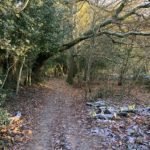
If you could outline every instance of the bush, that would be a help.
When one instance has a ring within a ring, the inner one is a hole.
[[[1,108],[4,104],[6,99],[6,92],[2,89],[0,87],[0,106]],[[2,80],[0,78],[0,86],[2,84]]]
[[[1,108],[4,104],[6,100],[6,95],[7,97],[6,91],[2,89],[0,89],[0,126],[9,124],[9,115],[6,110],[5,110],[2,108]],[[1,81],[0,79],[0,83],[1,85]]]
[[[0,126],[4,125],[8,125],[10,121],[9,119],[9,115],[7,111],[2,108],[0,108]]]
[[[6,95],[7,96],[5,91],[1,89],[0,92],[0,106],[1,108],[4,104],[6,99]]]

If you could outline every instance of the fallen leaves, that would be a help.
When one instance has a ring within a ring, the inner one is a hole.
[[[31,139],[32,135],[32,131],[30,130],[25,129],[27,130],[22,129],[25,127],[24,120],[19,117],[15,116],[10,118],[11,119],[11,123],[10,124],[6,126],[2,126],[0,129],[0,139],[1,143],[0,148],[4,148],[8,147],[8,148],[12,146],[15,143],[22,142],[26,142]]]
[[[32,129],[34,125],[35,115],[36,114],[38,114],[42,109],[42,107],[45,101],[44,97],[47,92],[50,92],[50,88],[49,90],[48,88],[43,86],[34,85],[31,87],[27,87],[29,88],[24,87],[20,90],[22,90],[18,96],[13,96],[8,100],[6,109],[13,115],[10,118],[9,116],[10,122],[11,123],[7,126],[4,126],[0,128],[0,150],[3,146],[3,148],[10,148],[14,150],[16,150],[20,149],[21,146],[26,144],[28,141],[32,140]]]
[[[47,87],[35,87],[27,90],[25,89],[17,99],[12,107],[12,102],[9,106],[14,109],[12,112],[20,111],[24,114],[20,117],[15,116],[11,118],[11,124],[8,126],[3,126],[0,130],[0,145],[10,147],[14,145],[13,150],[18,150],[21,146],[25,147],[27,144],[20,144],[30,141],[32,137],[32,128],[39,126],[35,122],[34,116],[36,115],[37,119],[41,117],[40,111],[42,110],[43,104],[47,105],[47,101],[45,96],[49,90],[55,87],[54,94],[56,97],[57,102],[55,102],[53,97],[47,100],[54,101],[54,105],[51,105],[55,111],[52,115],[53,118],[57,112],[59,117],[56,115],[52,130],[55,126],[59,130],[56,132],[53,130],[54,133],[66,132],[62,128],[62,123],[61,119],[66,116],[70,118],[67,124],[75,124],[77,117],[80,125],[80,128],[78,125],[76,129],[72,128],[72,133],[76,132],[78,138],[78,132],[83,129],[85,130],[81,132],[83,136],[86,130],[93,132],[92,134],[86,133],[85,136],[89,136],[91,141],[98,136],[97,140],[93,146],[94,147],[99,147],[96,149],[118,149],[122,150],[127,149],[136,149],[147,150],[148,145],[150,140],[150,121],[149,116],[146,115],[147,110],[142,111],[142,107],[140,113],[132,113],[136,108],[133,101],[129,99],[123,103],[123,101],[116,101],[111,99],[106,102],[112,106],[105,110],[105,102],[101,103],[101,110],[97,110],[99,103],[94,104],[88,103],[93,107],[90,112],[86,114],[86,110],[82,111],[85,107],[84,100],[79,100],[82,98],[81,91],[79,96],[79,90],[72,89],[69,87],[63,85],[62,82],[58,82],[56,87],[55,82],[54,80],[52,86],[47,89]],[[68,106],[71,111],[72,115],[69,113],[64,116],[64,114],[60,115],[61,109],[64,113],[67,107]],[[65,101],[67,104],[70,99],[70,104],[69,105],[64,105],[64,101],[63,103],[62,100],[65,95]],[[62,146],[61,141],[55,145]],[[119,107],[116,112],[114,108],[115,106]],[[76,116],[75,122],[70,121]],[[85,119],[88,114],[89,122]],[[67,96],[71,93],[72,97],[68,98]],[[103,115],[96,116],[97,114],[101,114],[102,111]],[[99,117],[103,117],[105,120],[100,119]],[[112,117],[110,112],[114,112]],[[55,140],[60,139],[56,136]],[[58,126],[57,120],[60,121]],[[125,107],[120,108],[124,105]],[[83,137],[83,142],[85,138]]]

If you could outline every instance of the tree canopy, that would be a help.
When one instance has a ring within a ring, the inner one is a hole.
[[[16,76],[13,78],[18,78],[19,68],[25,58],[25,66],[31,70],[31,74],[38,74],[43,67],[46,61],[53,56],[57,55],[73,47],[77,48],[87,44],[88,45],[89,40],[96,39],[95,44],[102,38],[106,39],[112,43],[112,44],[125,46],[126,45],[132,45],[137,46],[137,43],[145,38],[150,36],[149,25],[150,22],[149,15],[150,2],[142,0],[128,1],[130,0],[114,0],[110,1],[94,0],[58,0],[60,1],[52,0],[20,0],[16,1],[10,0],[5,1],[1,0],[0,5],[0,28],[1,26],[0,35],[0,47],[2,72],[5,77],[3,78],[10,78],[5,74],[12,74],[9,76]],[[148,46],[147,42],[143,45],[146,47]],[[90,51],[94,51],[92,48]]]

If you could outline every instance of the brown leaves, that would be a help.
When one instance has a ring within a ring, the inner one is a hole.
[[[24,120],[17,117],[11,117],[11,121],[12,120],[10,124],[7,126],[5,126],[1,127],[0,132],[1,137],[0,140],[1,140],[3,144],[0,146],[3,147],[3,148],[7,146],[7,147],[11,147],[14,143],[22,142],[26,142],[31,139],[32,135],[32,131],[30,130],[25,129],[27,130],[25,130],[23,129],[25,125],[24,123],[23,125],[24,121]]]

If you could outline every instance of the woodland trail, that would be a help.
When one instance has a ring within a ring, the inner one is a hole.
[[[64,81],[58,80],[51,80],[45,85],[51,89],[44,97],[46,100],[46,102],[43,107],[41,111],[37,114],[35,118],[36,122],[35,126],[33,130],[33,138],[25,147],[20,149],[31,150],[100,150],[102,147],[100,138],[97,138],[90,135],[88,130],[88,126],[86,125],[85,110],[85,103],[83,100],[82,95],[80,90],[80,95],[78,90],[71,87],[67,85]]]

